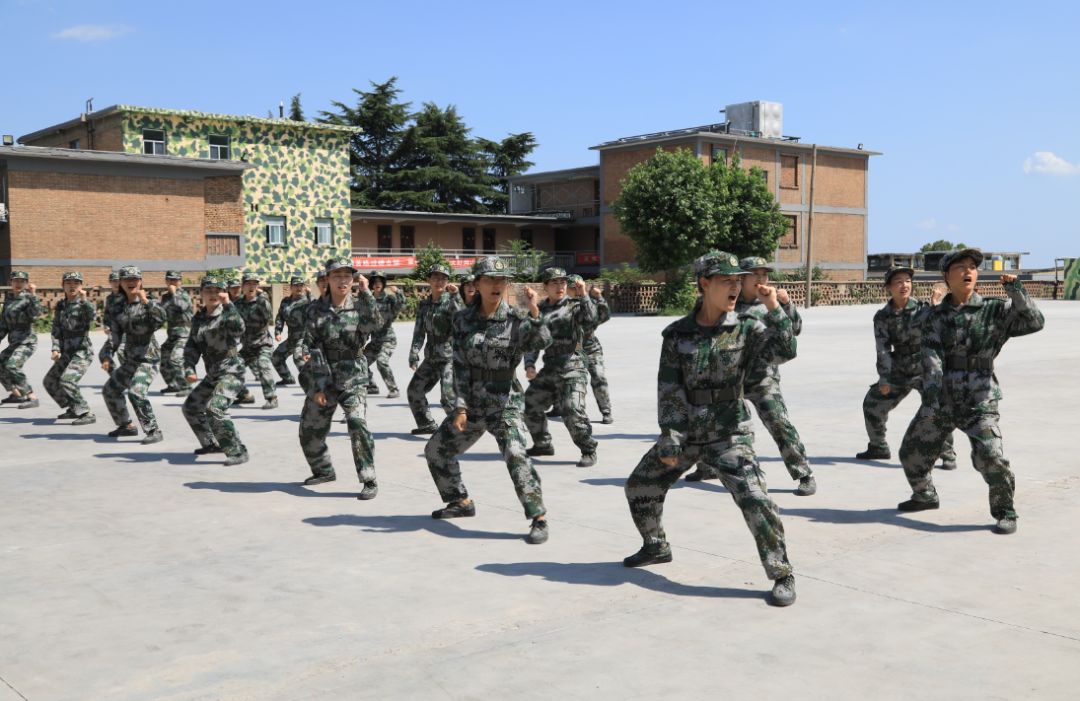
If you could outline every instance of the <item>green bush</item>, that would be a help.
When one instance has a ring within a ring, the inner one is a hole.
[[[615,284],[631,284],[650,283],[654,282],[651,276],[637,268],[631,266],[624,262],[619,267],[602,270],[598,278],[600,281]]]
[[[661,315],[670,316],[681,316],[690,312],[697,300],[698,296],[695,279],[691,269],[680,270],[674,277],[664,283],[656,298],[656,302]]]

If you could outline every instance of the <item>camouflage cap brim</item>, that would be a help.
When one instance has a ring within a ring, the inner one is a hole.
[[[976,267],[981,266],[984,256],[980,249],[973,248],[966,248],[950,252],[941,259],[940,268],[941,272],[947,272],[950,266],[957,261],[966,258],[971,258]]]
[[[904,272],[914,279],[915,270],[910,267],[895,267],[888,270],[885,276],[883,285],[888,286],[890,283],[892,278],[896,275]]]

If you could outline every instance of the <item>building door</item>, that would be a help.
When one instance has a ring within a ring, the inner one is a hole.
[[[475,228],[469,227],[462,228],[462,249],[466,252],[475,252],[476,246],[476,233]]]
[[[392,225],[379,225],[377,229],[378,235],[378,252],[383,253],[387,253],[391,252],[392,246]]]
[[[485,254],[494,254],[496,251],[496,230],[493,228],[483,228],[483,249]]]

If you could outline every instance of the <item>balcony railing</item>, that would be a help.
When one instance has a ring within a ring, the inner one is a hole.
[[[532,209],[515,210],[509,213],[516,215],[531,216],[540,215],[554,215],[557,219],[566,221],[599,216],[600,212],[600,200],[595,200],[573,203],[561,203],[549,206],[542,206]]]
[[[405,249],[397,248],[357,247],[352,249],[353,264],[363,269],[383,269],[389,272],[409,272],[415,267],[417,254],[423,250],[415,248]],[[541,260],[541,268],[552,267],[561,267],[568,270],[595,267],[599,264],[598,254],[594,251],[558,251],[554,252],[544,252],[545,258]],[[508,260],[515,257],[505,250],[490,252],[479,250],[453,249],[442,249],[442,253],[447,259],[455,272],[464,272],[472,267],[478,258],[493,256]]]

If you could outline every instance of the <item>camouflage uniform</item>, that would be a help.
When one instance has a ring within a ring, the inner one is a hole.
[[[865,425],[869,441],[868,452],[888,455],[889,447],[886,438],[886,424],[889,413],[894,409],[914,390],[921,393],[922,384],[921,349],[921,329],[932,306],[928,303],[911,298],[903,309],[897,311],[890,300],[874,314],[873,327],[876,348],[878,381],[870,386],[862,404]],[[951,432],[945,440],[941,458],[947,466],[954,466],[956,461]],[[879,389],[884,385],[890,386],[890,393],[883,395]]]
[[[504,300],[490,317],[483,317],[479,302],[456,312],[448,305],[441,305],[434,321],[436,336],[453,338],[453,379],[455,387],[454,409],[467,411],[467,425],[461,433],[453,427],[453,415],[447,417],[427,443],[424,452],[430,472],[443,501],[449,504],[468,499],[468,493],[462,479],[458,457],[478,441],[486,431],[493,435],[503,456],[517,495],[527,519],[545,515],[540,479],[526,453],[525,430],[522,419],[524,405],[522,389],[514,373],[525,352],[538,352],[552,343],[550,334],[543,319],[532,320],[526,312],[511,308]],[[499,268],[493,268],[493,259],[484,259],[475,264],[478,275],[502,272],[503,264],[499,261]]]
[[[22,368],[36,349],[37,339],[33,329],[33,322],[45,310],[38,297],[26,287],[21,293],[8,292],[0,316],[0,342],[6,337],[9,345],[0,353],[0,382],[9,393],[17,390],[23,398],[34,392]],[[11,279],[29,279],[27,274],[17,270],[11,274]]]
[[[167,339],[161,347],[161,372],[168,390],[185,391],[189,389],[184,374],[184,359],[185,347],[192,328],[193,306],[190,295],[179,286],[180,274],[170,270],[166,275],[167,282],[173,281],[178,285],[175,293],[164,292],[159,303],[166,310],[168,321]]]
[[[312,348],[310,340],[307,335],[308,325],[313,315],[328,304],[328,295],[311,300],[302,306],[296,305],[290,309],[290,314],[295,317],[301,322],[300,329],[293,354],[293,360],[298,370],[298,377],[300,385],[309,396],[312,392],[312,371],[313,363],[323,362],[318,350]]]
[[[115,356],[116,366],[124,363],[124,346],[122,338],[117,348],[113,349],[111,334],[111,321],[127,304],[127,296],[121,291],[110,293],[104,301],[102,311],[102,328],[106,335],[106,340],[98,354],[99,362],[103,362],[107,358]],[[119,279],[116,273],[110,273],[109,280]],[[115,367],[110,369],[109,374],[115,369]]]
[[[381,327],[382,320],[373,296],[368,290],[356,296],[349,295],[341,308],[334,307],[329,293],[321,300],[310,305],[302,348],[309,354],[318,352],[323,362],[312,362],[312,391],[305,400],[300,419],[299,435],[301,446],[314,477],[334,477],[334,471],[326,441],[335,409],[340,404],[346,414],[354,462],[360,482],[366,485],[375,483],[374,440],[365,421],[367,377],[368,368],[363,356],[363,349],[369,334]],[[352,269],[350,260],[340,260],[329,263],[327,271],[343,268]],[[325,395],[326,405],[320,407],[313,396],[320,392]]]
[[[1044,327],[1044,318],[1018,279],[1004,286],[1009,299],[986,299],[975,293],[961,306],[954,305],[951,294],[928,312],[922,335],[922,402],[903,439],[899,456],[913,493],[912,502],[937,505],[938,495],[932,481],[931,469],[949,434],[958,428],[969,436],[974,466],[989,486],[990,513],[996,519],[1014,519],[1014,477],[1008,461],[1004,457],[998,407],[1002,394],[993,370],[993,362],[1008,339],[1037,332]],[[950,263],[962,257],[977,257],[976,264],[981,261],[981,253],[963,250],[942,258],[942,270],[947,271]]]
[[[73,417],[80,417],[90,414],[90,409],[79,388],[79,383],[93,361],[93,352],[89,334],[96,312],[93,304],[83,296],[71,301],[64,299],[57,303],[54,313],[51,333],[52,339],[52,352],[60,354],[60,358],[54,362],[43,381],[45,389],[59,406],[66,408]],[[66,273],[63,280],[76,279],[82,281],[81,277]]]
[[[453,355],[448,325],[441,335],[436,331],[434,321],[439,315],[449,315],[463,307],[460,296],[450,294],[444,291],[437,301],[427,298],[419,301],[409,359],[409,366],[418,365],[407,387],[407,395],[411,411],[418,428],[433,426],[435,422],[428,408],[427,394],[437,383],[441,383],[441,405],[449,415],[455,404],[455,393]],[[420,363],[420,352],[423,347],[424,359]]]
[[[295,360],[295,353],[302,337],[305,319],[305,310],[311,299],[309,295],[304,294],[296,297],[291,296],[284,298],[280,304],[275,324],[275,335],[280,336],[287,327],[288,333],[286,339],[275,348],[272,355],[272,362],[275,369],[281,378],[283,384],[292,384],[294,379],[287,363],[288,357],[293,357],[299,371],[301,364]],[[293,277],[292,284],[303,284],[303,279]],[[300,380],[302,387],[304,378]]]
[[[667,545],[661,518],[666,494],[681,475],[697,463],[716,470],[741,511],[756,541],[760,559],[770,579],[778,580],[791,574],[779,510],[767,493],[765,479],[754,454],[751,420],[747,404],[742,400],[746,378],[756,363],[780,364],[796,356],[796,343],[790,318],[777,308],[760,318],[728,312],[711,328],[700,327],[695,317],[701,301],[693,312],[664,329],[658,376],[658,422],[662,433],[657,442],[640,461],[626,482],[625,491],[631,514],[646,546]],[[696,263],[699,278],[711,274],[738,275],[738,259],[720,252],[705,256]],[[660,458],[677,457],[675,466],[665,465]]]
[[[145,303],[138,299],[117,308],[110,320],[110,343],[102,352],[119,347],[122,338],[125,345],[125,353],[122,363],[115,367],[103,389],[103,395],[111,417],[118,427],[125,427],[131,422],[125,399],[126,394],[144,431],[148,437],[160,432],[151,404],[145,397],[160,359],[159,346],[153,334],[166,323],[167,315],[163,307],[155,300],[149,299]],[[121,278],[142,277],[137,268],[123,268],[121,272]],[[114,359],[107,353],[103,359],[114,365]]]
[[[372,281],[379,276],[383,281],[384,287],[375,298],[383,321],[384,326],[373,334],[364,352],[369,368],[370,383],[368,388],[369,394],[379,391],[370,368],[374,362],[386,385],[388,393],[398,393],[398,387],[390,365],[390,359],[396,347],[396,335],[393,329],[393,322],[404,307],[406,301],[404,294],[398,289],[391,295],[385,290],[386,278],[376,272],[372,274]]]
[[[545,298],[538,306],[553,341],[544,351],[544,364],[525,392],[525,420],[536,449],[550,448],[552,444],[546,413],[553,404],[558,405],[565,424],[575,444],[583,455],[595,452],[597,443],[592,437],[591,425],[586,414],[585,405],[589,377],[586,358],[582,345],[586,330],[598,323],[597,308],[591,297],[587,295],[579,298],[565,297],[555,304]],[[564,271],[556,268],[545,270],[542,279],[546,282],[567,277]],[[535,368],[538,352],[526,352],[524,359],[526,369]]]
[[[196,375],[196,366],[201,356],[206,370],[205,376],[191,391],[183,405],[183,414],[202,448],[220,447],[227,457],[232,458],[246,455],[246,450],[228,413],[229,408],[243,387],[245,369],[239,358],[239,348],[246,324],[233,303],[220,304],[211,314],[204,308],[194,316],[192,329],[184,350],[184,377]],[[207,277],[201,285],[221,288],[220,280]]]
[[[273,365],[271,359],[273,340],[269,330],[273,317],[272,305],[267,294],[260,290],[250,302],[244,295],[234,301],[236,309],[244,319],[245,329],[241,357],[247,368],[251,370],[261,385],[264,398],[268,404],[276,399],[276,384],[273,378]],[[245,273],[244,282],[259,281],[253,276]]]
[[[612,409],[604,361],[603,347],[596,335],[597,326],[611,320],[610,304],[601,296],[597,298],[592,298],[596,307],[597,318],[595,323],[585,326],[585,335],[582,346],[586,357],[586,361],[594,396],[606,424],[611,417]]]

